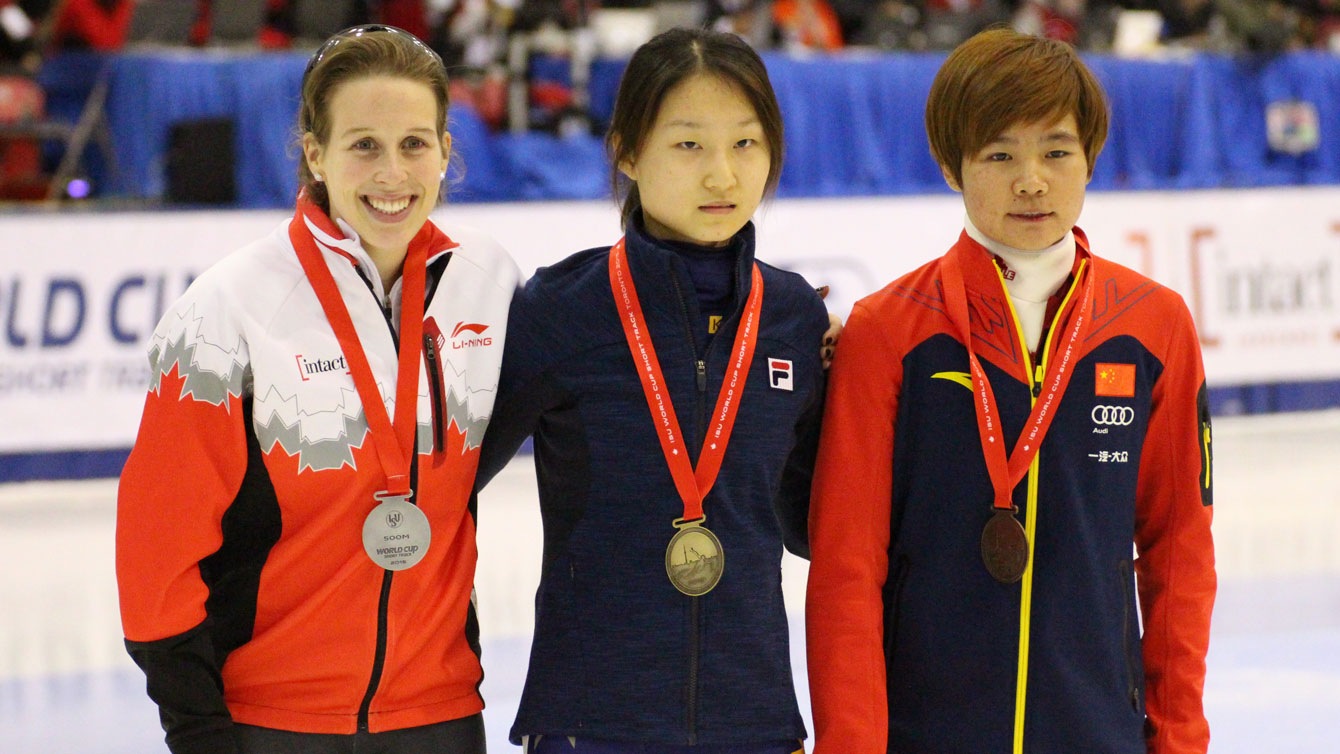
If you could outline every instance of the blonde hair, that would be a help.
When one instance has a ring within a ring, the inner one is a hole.
[[[448,77],[440,57],[412,34],[396,27],[376,25],[353,27],[340,32],[328,39],[309,61],[303,80],[298,115],[298,137],[311,133],[318,143],[324,146],[329,142],[331,127],[330,102],[336,89],[344,83],[365,77],[382,75],[411,80],[428,86],[437,101],[437,133],[445,133],[449,103]],[[329,199],[325,185],[315,179],[305,159],[299,159],[299,187],[325,211],[329,213]]]

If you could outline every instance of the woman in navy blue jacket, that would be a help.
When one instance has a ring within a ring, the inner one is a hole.
[[[801,277],[755,260],[752,213],[779,178],[783,146],[781,115],[762,61],[734,35],[682,29],[664,33],[637,50],[623,76],[607,141],[626,236],[614,246],[585,250],[537,273],[514,298],[498,399],[485,442],[479,477],[487,481],[533,433],[545,543],[529,672],[511,739],[531,752],[792,754],[806,733],[794,698],[780,571],[782,547],[806,556],[806,518],[824,381],[819,349],[829,321],[819,296]]]

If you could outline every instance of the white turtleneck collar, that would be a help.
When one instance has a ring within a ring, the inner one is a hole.
[[[1032,353],[1037,351],[1042,333],[1048,300],[1062,287],[1073,269],[1076,247],[1073,231],[1068,231],[1062,239],[1053,245],[1037,251],[1019,250],[989,238],[974,225],[970,217],[965,216],[965,229],[969,237],[1003,260],[1008,273],[1004,274],[1005,286],[1019,318],[1025,342]]]
[[[352,226],[341,218],[335,218],[334,223],[344,235],[343,239],[335,238],[319,228],[310,218],[304,218],[307,226],[316,240],[327,247],[340,249],[353,257],[364,277],[370,284],[380,306],[384,308],[391,306],[393,322],[399,323],[400,289],[403,276],[394,282],[390,291],[385,290],[379,271],[368,253],[362,245],[360,236]]]

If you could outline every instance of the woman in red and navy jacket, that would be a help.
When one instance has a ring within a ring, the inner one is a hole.
[[[931,146],[950,186],[964,195],[966,227],[950,251],[855,304],[833,366],[810,520],[812,558],[806,605],[809,670],[819,754],[1076,754],[1204,754],[1210,737],[1201,702],[1215,581],[1212,537],[1210,424],[1198,338],[1186,305],[1174,291],[1093,253],[1075,222],[1108,126],[1100,85],[1066,44],[996,29],[968,40],[951,55],[936,77],[926,109]]]

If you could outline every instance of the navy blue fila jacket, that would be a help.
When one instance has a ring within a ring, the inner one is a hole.
[[[479,479],[490,479],[532,432],[544,530],[543,574],[536,600],[536,626],[528,675],[511,739],[540,734],[671,744],[758,742],[800,739],[806,735],[794,696],[779,568],[783,545],[804,556],[810,482],[822,408],[823,374],[818,351],[828,320],[821,300],[801,276],[760,263],[764,287],[759,339],[721,472],[704,503],[706,524],[722,541],[725,569],[719,585],[699,598],[675,590],[665,572],[666,547],[685,509],[672,480],[610,289],[607,246],[581,252],[538,272],[513,299],[498,399],[482,452]],[[719,391],[751,284],[754,230],[746,225],[734,277],[734,304],[699,360],[702,339],[698,302],[684,262],[675,252],[632,227],[625,238],[630,270],[691,458],[695,462]]]

